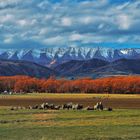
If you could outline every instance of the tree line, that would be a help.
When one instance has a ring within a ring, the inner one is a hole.
[[[65,79],[63,78],[59,79],[55,79],[55,77],[51,77],[48,79],[39,79],[31,77],[25,76],[14,76],[10,77],[0,77],[0,93],[7,91],[7,92],[24,93],[35,93],[33,92],[40,93],[105,93],[128,94],[139,94],[140,92],[140,76],[122,76],[103,78],[98,79],[84,78],[72,80]]]

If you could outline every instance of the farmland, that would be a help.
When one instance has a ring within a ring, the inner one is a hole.
[[[34,94],[16,95],[0,95],[0,106],[27,106],[31,105],[40,104],[44,102],[59,104],[67,103],[68,102],[79,103],[83,104],[85,106],[93,106],[93,104],[95,104],[100,101],[102,101],[105,106],[108,107],[110,106],[111,107],[119,109],[140,109],[140,95],[133,94],[129,95],[130,94],[125,95],[121,94],[45,94],[47,93],[36,94],[32,93]]]
[[[103,111],[66,111],[68,110],[62,111],[54,111],[32,110],[26,110],[12,111],[7,108],[0,108],[0,136],[1,140],[57,140],[91,140],[95,139],[104,140],[140,140],[140,112],[139,110],[134,110],[122,109],[124,110],[117,109],[111,112]]]
[[[110,95],[106,94],[47,94],[43,94],[38,94],[16,95],[0,95],[0,139],[5,140],[66,140],[91,140],[95,139],[100,140],[139,140],[140,136],[139,131],[140,133],[140,95],[118,95],[114,94]],[[37,110],[22,109],[16,110],[10,110],[11,106],[24,106],[33,105],[41,103],[47,101],[51,103],[60,104],[70,101],[82,103],[85,105],[83,106],[92,105],[98,101],[102,101],[106,107],[110,106],[114,108],[112,112],[105,111],[101,111],[73,110]]]

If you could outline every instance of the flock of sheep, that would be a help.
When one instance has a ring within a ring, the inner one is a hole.
[[[112,108],[108,107],[110,108],[105,108],[102,103],[103,102],[98,102],[100,103],[96,103],[93,107],[89,106],[88,106],[84,108],[85,107],[81,104],[78,104],[68,103],[61,105],[56,105],[47,103],[43,103],[39,105],[30,106],[25,108],[26,107],[12,107],[11,110],[24,109],[35,109],[50,110],[61,110],[59,109],[64,110],[101,110],[101,111],[103,110],[112,111]]]

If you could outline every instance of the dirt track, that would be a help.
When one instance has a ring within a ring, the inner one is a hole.
[[[84,98],[79,99],[73,98],[56,98],[58,99],[48,98],[50,99],[43,97],[45,98],[34,98],[28,97],[30,98],[0,98],[0,106],[27,106],[31,105],[40,104],[44,102],[47,102],[57,104],[61,104],[71,102],[76,103],[80,103],[84,105],[84,106],[88,106],[89,105],[93,106],[93,104],[98,103],[96,102],[102,101],[103,103],[106,107],[121,108],[132,108],[137,109],[139,108],[140,110],[140,98],[136,99],[132,98],[106,98],[102,99],[94,98],[86,98],[82,99]]]

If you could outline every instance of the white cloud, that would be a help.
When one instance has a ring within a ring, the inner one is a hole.
[[[139,9],[140,1],[135,1],[131,2],[131,1],[118,4],[115,3],[111,4],[109,0],[93,0],[95,1],[87,0],[79,2],[76,0],[72,1],[70,0],[66,0],[59,2],[53,3],[48,0],[15,0],[0,0],[0,38],[4,38],[4,42],[8,43],[16,41],[16,38],[12,37],[8,37],[9,34],[15,34],[21,40],[31,40],[43,43],[47,45],[58,45],[75,44],[79,43],[79,46],[85,43],[89,44],[97,42],[131,42],[129,41],[135,42],[139,42],[140,28],[139,29],[140,21],[140,7]]]
[[[86,7],[94,7],[99,8],[97,7],[102,7],[106,6],[109,2],[109,0],[97,0],[93,1],[87,0],[88,1],[83,1],[81,4],[81,6]]]
[[[1,16],[0,21],[0,22],[5,23],[6,22],[10,22],[14,20],[14,16],[10,14],[6,14],[8,15]]]
[[[44,18],[46,20],[50,20],[52,17],[52,15],[48,14],[49,15],[45,15]]]
[[[88,25],[89,24],[93,22],[93,16],[87,16],[82,18],[81,17],[81,22]]]
[[[49,33],[48,28],[44,28],[40,29],[40,30],[39,34],[42,35],[44,35],[48,33],[48,31]]]
[[[62,27],[63,26],[71,26],[72,25],[72,21],[71,18],[67,17],[63,17],[61,20]]]
[[[54,36],[56,37],[51,37],[43,40],[43,43],[51,45],[56,45],[63,44],[66,40],[61,36]]]
[[[48,8],[50,4],[48,0],[40,2],[37,6],[42,9],[44,9]]]
[[[122,14],[118,16],[117,21],[119,25],[119,28],[123,30],[125,30],[129,29],[131,25],[131,21],[128,15],[124,14]]]
[[[83,36],[77,33],[72,34],[69,38],[70,40],[71,41],[77,41],[83,39]]]
[[[29,23],[24,19],[22,19],[16,22],[21,26],[27,26]]]
[[[127,7],[130,3],[131,2],[127,2],[123,4],[118,6],[117,7],[118,10],[121,10]]]
[[[7,44],[9,44],[13,42],[13,38],[12,37],[9,37],[5,38],[3,42]]]
[[[0,0],[0,7],[3,8],[7,6],[14,5],[16,5],[22,1],[23,0]]]

